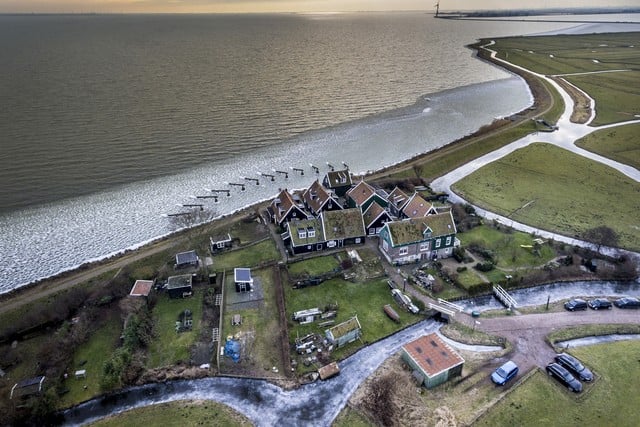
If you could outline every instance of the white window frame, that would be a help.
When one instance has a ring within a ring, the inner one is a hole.
[[[440,240],[439,238],[435,240],[435,248],[439,248],[441,245],[441,238]]]
[[[420,243],[419,251],[422,252],[428,251],[429,247],[429,243],[428,242],[424,242]]]
[[[448,236],[446,239],[446,246],[449,246],[451,243],[451,238],[452,240],[451,236]]]
[[[408,255],[408,247],[406,246],[399,248],[399,256],[404,256]]]

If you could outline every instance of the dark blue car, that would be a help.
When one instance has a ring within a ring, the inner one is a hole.
[[[516,376],[518,372],[518,368],[516,364],[512,361],[508,361],[500,367],[491,375],[491,379],[495,384],[499,385],[503,385],[507,382],[512,378]]]

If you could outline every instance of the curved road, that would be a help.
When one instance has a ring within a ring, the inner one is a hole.
[[[595,101],[589,97],[593,112],[587,124],[574,124],[570,120],[574,105],[574,101],[564,89],[551,79],[545,76],[495,57],[496,51],[491,51],[492,57],[497,61],[522,70],[545,80],[555,87],[561,95],[565,104],[565,109],[558,122],[559,129],[555,132],[530,134],[499,149],[473,160],[458,168],[432,181],[431,188],[435,191],[448,193],[450,201],[456,203],[469,203],[450,189],[452,185],[478,169],[511,153],[516,150],[527,146],[535,142],[544,142],[549,143],[613,168],[637,182],[640,182],[640,171],[632,167],[580,148],[575,145],[575,141],[595,131],[629,124],[640,123],[640,119],[596,127],[589,126],[595,115]],[[498,221],[515,229],[529,233],[535,233],[544,238],[560,241],[577,246],[596,249],[595,244],[539,229],[523,224],[473,205],[477,213],[485,218]],[[638,257],[640,254],[619,249],[607,247],[599,250],[610,255],[624,253]]]

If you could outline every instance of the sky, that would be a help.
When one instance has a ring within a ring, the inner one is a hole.
[[[0,0],[0,13],[208,13],[313,12],[417,10],[434,11],[437,0]],[[638,0],[440,0],[440,10],[480,10],[538,8],[554,8],[638,6]]]

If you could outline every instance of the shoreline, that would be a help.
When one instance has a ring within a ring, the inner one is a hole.
[[[188,234],[204,227],[220,225],[237,220],[241,216],[259,209],[270,202],[262,200],[210,221],[188,228],[178,230],[140,244],[132,249],[124,249],[93,261],[88,261],[50,276],[33,281],[7,291],[0,294],[0,301],[3,305],[0,309],[1,314],[23,304],[21,300],[43,297],[63,290],[139,259],[171,247],[183,240]],[[487,39],[481,39],[465,47],[474,51],[474,58],[487,62],[523,79],[529,90],[533,103],[523,110],[511,115],[519,118],[515,120],[496,119],[470,134],[455,140],[431,151],[414,156],[396,164],[366,173],[362,176],[374,181],[407,170],[420,163],[443,157],[517,125],[530,118],[543,113],[551,106],[552,99],[540,82],[532,76],[513,67],[509,67],[492,59],[486,50],[481,48]],[[12,304],[3,304],[12,300]]]

